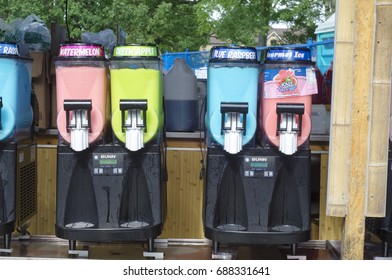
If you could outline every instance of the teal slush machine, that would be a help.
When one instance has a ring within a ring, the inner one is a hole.
[[[257,95],[258,65],[255,49],[246,47],[214,47],[211,51],[211,56],[208,69],[207,91],[210,95],[207,95],[206,125],[207,129],[207,141],[209,147],[220,147],[229,154],[236,154],[242,150],[243,146],[252,143],[256,131],[257,121]]]
[[[207,75],[207,102],[205,122],[207,130],[206,134],[207,150],[206,173],[204,185],[204,211],[203,215],[205,236],[213,242],[214,251],[218,252],[218,244],[236,240],[241,233],[248,231],[248,222],[244,183],[242,179],[243,174],[242,165],[244,155],[255,149],[255,139],[257,124],[257,92],[259,68],[256,49],[249,47],[215,47],[211,49]]]
[[[31,98],[32,88],[31,84],[32,62],[32,58],[22,57],[19,54],[19,48],[16,43],[0,42],[0,162],[0,234],[4,236],[4,248],[0,252],[7,254],[13,250],[10,248],[11,236],[17,225],[19,231],[26,236],[28,221],[36,212],[36,201],[37,197],[36,186],[36,145],[34,141],[32,133],[33,121],[33,112],[31,104]]]

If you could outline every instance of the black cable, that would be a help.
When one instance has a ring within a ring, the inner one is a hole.
[[[163,157],[164,155],[164,172],[164,180],[167,184],[168,180],[168,176],[167,161],[167,138],[166,131],[167,133],[166,127],[166,123],[165,116],[164,116],[162,136],[163,136],[163,140],[164,152]],[[165,98],[163,95],[162,104],[163,108],[163,112],[165,112]]]
[[[206,133],[205,124],[203,128],[201,125],[202,123],[202,119],[205,114],[203,114],[203,111],[206,106],[206,95],[203,100],[202,105],[200,109],[199,118],[199,126],[200,124],[199,131],[199,136],[200,146],[201,158],[202,158],[200,162],[201,164],[201,168],[199,176],[200,181],[201,180],[204,178],[205,172],[205,155],[203,149],[204,148],[205,150],[205,146],[203,148],[202,144],[203,146],[202,140],[206,139]],[[204,138],[202,136],[202,131],[204,131]],[[205,140],[204,143],[205,144]]]
[[[70,32],[68,22],[68,0],[66,0],[65,3],[65,20],[66,26],[68,37],[68,41],[70,41]]]

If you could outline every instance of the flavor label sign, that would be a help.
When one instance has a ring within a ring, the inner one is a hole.
[[[0,55],[19,55],[19,50],[17,45],[16,44],[4,43],[0,43]]]
[[[59,57],[104,57],[104,51],[102,46],[98,45],[80,45],[76,44],[74,45],[64,45],[60,47]]]
[[[247,49],[243,48],[244,49],[238,48],[217,48],[212,50],[211,55],[211,59],[232,60],[251,60],[253,61],[257,59],[257,55],[255,50],[251,49]]]
[[[310,95],[318,93],[316,76],[315,73],[315,69],[312,67],[298,67],[296,68],[266,69],[264,72],[264,98],[282,98],[294,96],[303,96]]]
[[[114,51],[113,56],[118,57],[158,57],[157,47],[153,46],[117,46],[119,47],[115,47]]]
[[[265,61],[311,61],[311,55],[310,51],[306,50],[296,49],[269,49],[267,52]]]

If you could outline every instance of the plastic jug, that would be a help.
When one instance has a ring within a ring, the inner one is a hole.
[[[198,103],[197,80],[196,76],[191,68],[187,66],[185,60],[180,58],[176,58],[173,65],[164,77],[165,116],[166,130],[174,132],[189,132],[196,131],[198,127]]]

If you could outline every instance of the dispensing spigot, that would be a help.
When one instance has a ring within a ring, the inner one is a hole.
[[[69,99],[64,101],[64,109],[66,113],[66,126],[67,132],[71,134],[71,140],[70,147],[76,151],[81,151],[88,148],[88,133],[91,132],[91,120],[92,100],[85,100]]]
[[[146,99],[140,100],[126,100],[122,99],[119,104],[121,112],[122,126],[122,131],[126,133],[126,147],[131,151],[136,151],[144,147],[143,135],[146,130],[147,132],[146,113],[148,107]]]
[[[242,138],[246,133],[246,119],[248,111],[248,103],[244,102],[236,102],[232,103],[228,102],[222,102],[220,111],[222,115],[221,120],[221,134],[224,135],[224,150],[232,154],[236,154],[242,150]]]
[[[279,149],[282,153],[290,155],[294,154],[297,150],[297,136],[301,136],[302,128],[302,117],[305,111],[303,103],[278,103],[276,107],[277,121],[277,128],[276,135],[280,137],[280,142]]]

